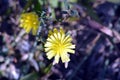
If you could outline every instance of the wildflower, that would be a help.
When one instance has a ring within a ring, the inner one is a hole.
[[[49,32],[48,38],[45,44],[45,52],[47,52],[47,54],[46,54],[48,59],[52,59],[54,56],[54,60],[53,64],[54,64],[58,63],[60,58],[61,58],[62,62],[64,63],[68,63],[70,60],[68,53],[69,51],[69,53],[73,53],[76,51],[73,50],[75,47],[76,46],[71,43],[72,39],[70,35],[65,35],[64,31],[61,27],[59,31],[55,28],[54,30]]]
[[[21,15],[20,22],[20,28],[21,26],[24,30],[25,28],[25,30],[28,34],[31,30],[32,32],[32,34],[35,35],[37,34],[37,31],[40,24],[38,15],[37,14],[33,12],[28,12],[30,13],[24,13]]]

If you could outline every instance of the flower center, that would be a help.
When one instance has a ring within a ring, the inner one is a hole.
[[[55,47],[56,51],[56,53],[60,53],[58,54],[63,53],[64,49],[65,48],[63,43],[59,40],[60,41],[57,41],[54,47]]]

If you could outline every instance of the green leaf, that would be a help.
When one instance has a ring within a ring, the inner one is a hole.
[[[20,80],[38,80],[39,77],[37,73],[35,72],[33,72],[21,78]]]
[[[44,2],[43,1],[43,0],[38,0],[38,1],[42,6]]]
[[[76,0],[69,0],[69,2],[76,3],[78,1]]]
[[[55,8],[58,7],[58,0],[49,0],[50,5]]]
[[[34,4],[33,2],[34,8],[34,10],[39,16],[42,11],[42,7],[41,4],[42,4],[40,0],[34,0]]]
[[[47,65],[49,66],[44,69],[44,73],[46,73],[46,74],[50,72],[52,65],[51,63],[50,65]]]
[[[2,71],[0,71],[0,77],[4,76],[2,75]]]

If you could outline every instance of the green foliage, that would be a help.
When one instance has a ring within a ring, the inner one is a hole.
[[[58,7],[58,1],[60,0],[49,0],[50,5],[55,8],[56,7]]]
[[[47,65],[49,66],[45,68],[44,71],[45,74],[49,73],[51,69],[52,65],[51,63],[50,65]]]
[[[76,0],[69,0],[69,2],[76,3],[78,1]]]
[[[36,72],[33,72],[21,78],[20,80],[38,80],[39,76]]]
[[[34,0],[34,4],[32,5],[34,5],[34,9],[33,9],[40,17],[40,13],[42,12],[42,2],[39,0]]]

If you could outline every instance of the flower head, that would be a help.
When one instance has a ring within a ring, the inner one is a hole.
[[[55,28],[53,31],[50,31],[46,42],[45,45],[45,52],[47,52],[47,54],[46,54],[48,59],[52,59],[54,56],[54,64],[59,62],[60,57],[63,63],[65,63],[70,61],[70,59],[68,54],[69,53],[67,52],[72,53],[76,52],[73,50],[75,47],[76,46],[71,43],[72,39],[70,35],[65,35],[65,33],[63,29],[61,27],[59,31]]]
[[[28,12],[30,13],[24,13],[21,15],[20,22],[20,27],[23,27],[21,28],[25,29],[25,30],[28,34],[32,29],[32,34],[35,35],[37,34],[37,31],[40,24],[38,15],[37,14],[33,12]]]

